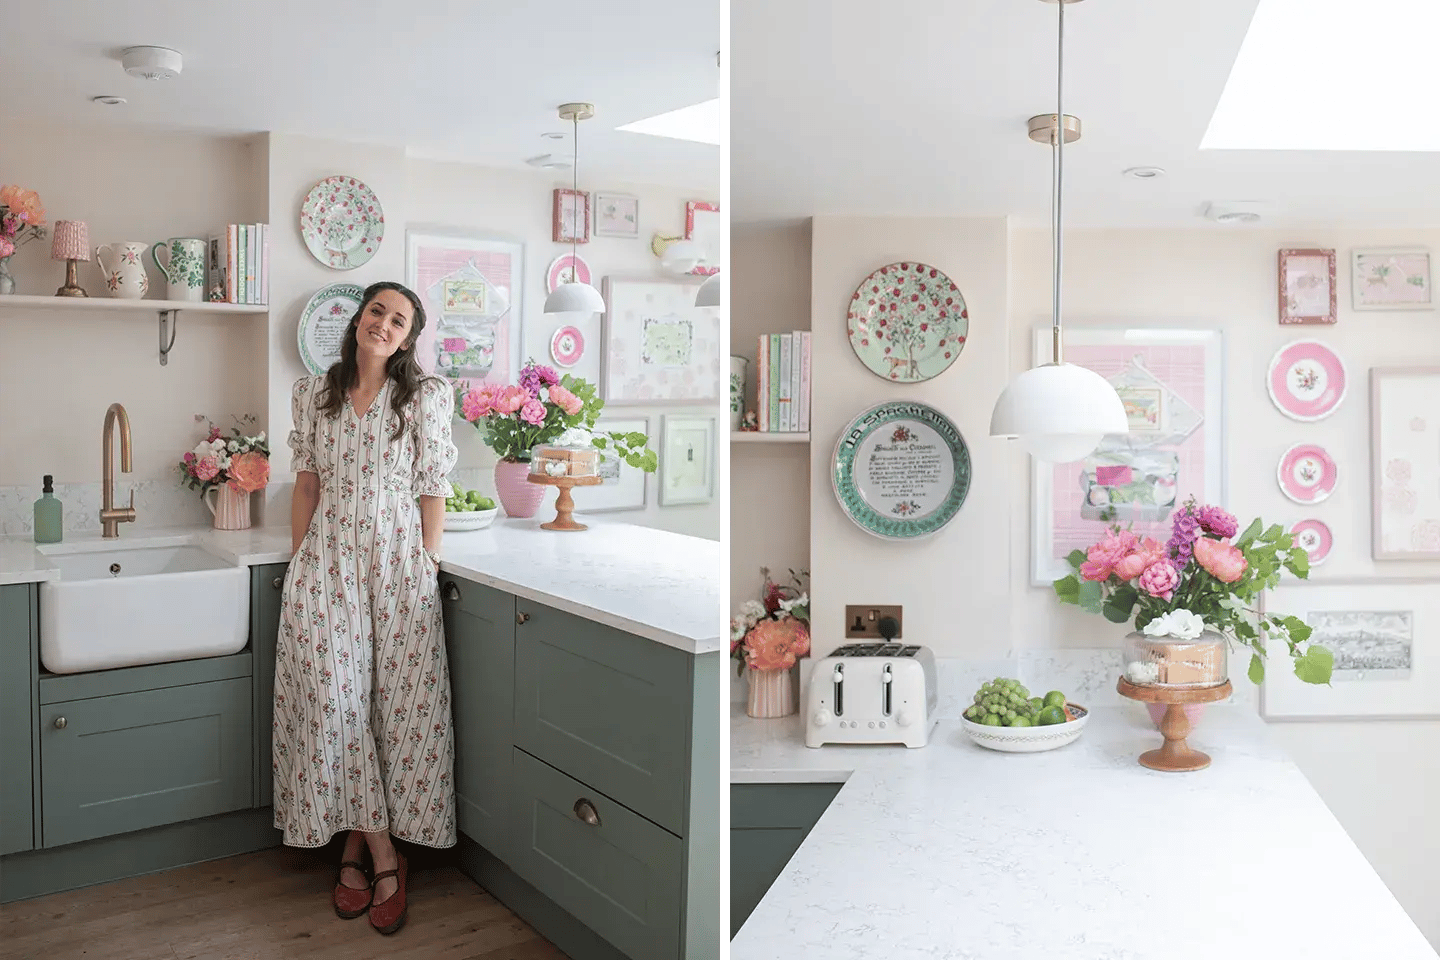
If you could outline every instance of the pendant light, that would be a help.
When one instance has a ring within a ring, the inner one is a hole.
[[[719,307],[721,303],[721,274],[717,272],[711,275],[701,284],[696,293],[695,307]]]
[[[559,285],[547,298],[543,310],[544,314],[579,313],[591,314],[605,311],[606,307],[602,295],[588,283],[573,281]],[[594,117],[594,106],[588,103],[566,103],[558,108],[560,119],[572,121],[572,146],[573,152],[572,175],[572,189],[578,194],[578,121]],[[578,238],[572,238],[572,263],[578,261]],[[576,201],[573,195],[570,202]]]
[[[1053,181],[1052,239],[1053,251],[1052,331],[1052,361],[1023,372],[1009,384],[993,407],[990,436],[1015,439],[1039,461],[1068,462],[1081,459],[1096,450],[1105,435],[1128,433],[1128,423],[1123,404],[1111,384],[1095,372],[1063,361],[1061,324],[1062,214],[1063,154],[1065,142],[1080,139],[1080,121],[1063,113],[1063,66],[1065,5],[1080,0],[1058,0],[1059,14],[1057,70],[1057,113],[1030,118],[1030,139],[1052,145]]]

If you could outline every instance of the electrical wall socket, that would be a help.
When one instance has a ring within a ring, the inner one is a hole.
[[[878,624],[883,617],[893,617],[897,625],[897,630],[893,639],[900,639],[903,635],[902,605],[851,605],[847,604],[845,608],[845,639],[850,640],[866,640],[883,641]]]

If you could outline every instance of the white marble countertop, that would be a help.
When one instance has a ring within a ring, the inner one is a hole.
[[[1189,741],[1214,759],[1207,770],[1180,774],[1150,771],[1135,760],[1162,740],[1138,704],[1097,708],[1078,742],[1041,754],[1004,754],[977,747],[955,721],[941,721],[925,748],[870,746],[804,747],[799,717],[760,721],[731,708],[731,782],[844,782],[841,791],[731,943],[731,960],[840,960],[926,958],[953,960],[1214,960],[1221,957],[1323,960],[1436,960],[1437,955],[1295,765],[1270,741],[1262,720],[1240,707],[1212,705]]]
[[[445,532],[442,542],[442,570],[692,653],[708,653],[721,649],[720,554],[718,542],[641,526],[583,518],[591,529],[581,532],[554,532],[541,529],[538,520],[513,520],[501,517],[485,530],[463,533]],[[288,525],[233,531],[179,527],[127,532],[122,525],[120,538],[106,541],[96,532],[69,535],[62,544],[38,546],[27,538],[0,538],[0,584],[58,580],[60,571],[42,550],[73,552],[140,546],[197,545],[240,566],[289,561],[292,540]]]

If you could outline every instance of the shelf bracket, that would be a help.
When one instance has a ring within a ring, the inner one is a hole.
[[[159,320],[159,335],[160,365],[164,366],[168,364],[168,354],[173,348],[178,327],[179,309],[162,309],[157,312]],[[167,328],[168,330],[168,344],[167,341]]]

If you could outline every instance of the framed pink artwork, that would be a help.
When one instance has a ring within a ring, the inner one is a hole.
[[[1100,539],[1109,525],[1117,524],[1163,542],[1170,538],[1174,512],[1192,495],[1201,504],[1225,505],[1223,334],[1219,330],[1136,329],[1065,326],[1065,360],[1101,374],[1119,393],[1129,420],[1129,433],[1106,436],[1097,450],[1081,461],[1058,464],[1032,461],[1032,584],[1042,587],[1072,572],[1065,558],[1075,549],[1086,549]],[[1048,324],[1034,332],[1034,363],[1050,360],[1051,329]]]
[[[1334,249],[1287,249],[1278,251],[1278,293],[1279,323],[1284,324],[1332,324],[1337,321],[1336,256]]]
[[[689,272],[692,274],[708,276],[719,272],[719,260],[723,252],[723,222],[720,217],[720,204],[704,201],[688,201],[686,207],[686,226],[685,239],[697,242],[704,251],[704,260]]]
[[[590,209],[590,193],[557,187],[553,192],[553,223],[552,240],[558,243],[588,243],[590,239],[591,210]]]
[[[1372,557],[1377,560],[1440,560],[1440,403],[1440,366],[1371,368],[1370,372],[1371,404],[1372,532]]]

